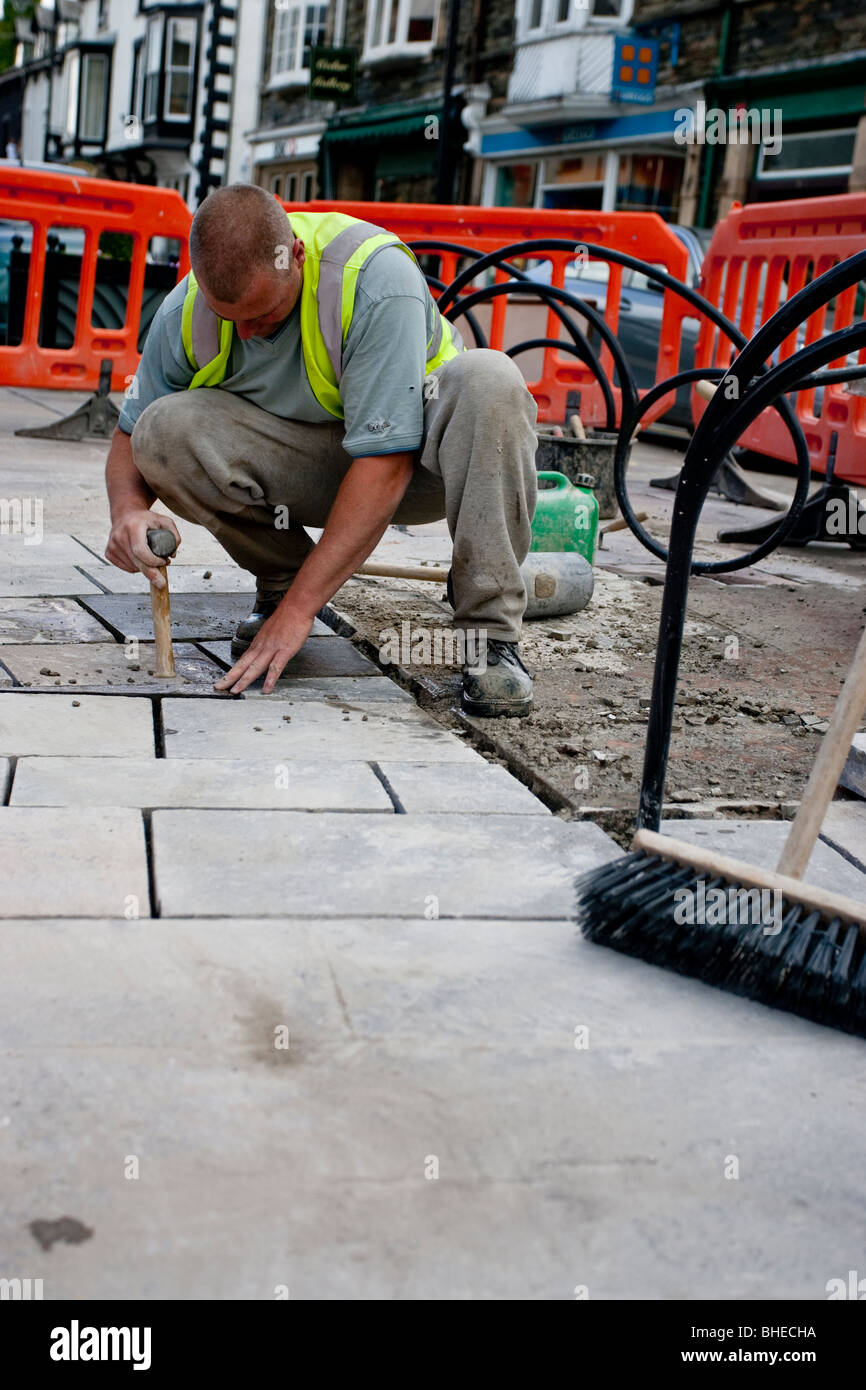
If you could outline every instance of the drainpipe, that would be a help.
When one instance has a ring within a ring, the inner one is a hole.
[[[704,155],[700,194],[696,218],[698,226],[705,227],[709,224],[709,213],[717,159],[717,145],[706,145]],[[728,0],[721,20],[717,63],[715,77],[725,76],[730,70],[730,54],[732,45],[733,11],[732,0]],[[707,95],[712,93],[712,84],[708,84]]]

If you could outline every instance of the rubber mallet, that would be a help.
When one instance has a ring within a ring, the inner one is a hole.
[[[164,588],[150,584],[156,660],[154,676],[158,678],[173,678],[176,674],[171,635],[170,598],[168,579],[168,566],[163,567]],[[173,532],[167,528],[154,528],[147,531],[147,544],[152,553],[158,557],[167,559],[174,555],[178,542]]]

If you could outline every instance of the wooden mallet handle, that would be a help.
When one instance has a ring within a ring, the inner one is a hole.
[[[171,636],[170,599],[168,580],[168,565],[164,569],[165,586],[160,589],[151,583],[151,599],[156,657],[156,666],[154,674],[157,678],[170,678],[176,675]],[[147,544],[153,554],[163,558],[170,558],[177,550],[177,540],[173,532],[167,528],[154,528],[147,531]]]

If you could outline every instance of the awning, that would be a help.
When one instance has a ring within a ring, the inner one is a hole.
[[[431,116],[441,119],[442,105],[426,102],[412,104],[404,103],[387,105],[357,113],[334,117],[322,135],[321,144],[326,145],[399,139],[414,136],[423,139]]]

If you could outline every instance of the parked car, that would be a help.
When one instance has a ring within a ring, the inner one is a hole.
[[[643,272],[627,268],[623,272],[617,336],[640,390],[648,389],[656,383],[656,366],[664,302],[664,290]],[[608,261],[589,260],[581,263],[573,262],[566,267],[565,288],[601,312],[605,311],[610,268]],[[688,250],[688,271],[686,283],[693,288],[698,288],[702,263],[712,237],[712,230],[672,224],[671,229]],[[686,386],[680,388],[659,423],[678,426],[691,432],[693,426],[690,403],[691,388]],[[695,347],[700,327],[699,317],[688,317],[682,323],[680,359],[677,370],[689,370],[694,364]],[[527,266],[526,273],[537,283],[551,283],[551,264],[548,260]],[[587,335],[594,348],[598,348],[598,335],[592,328]]]

